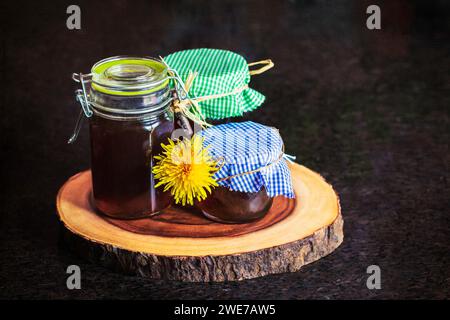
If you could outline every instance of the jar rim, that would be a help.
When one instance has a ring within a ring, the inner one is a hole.
[[[92,108],[93,113],[101,117],[113,120],[132,120],[141,119],[157,115],[163,112],[169,108],[173,99],[169,86],[156,92],[144,95],[126,96],[112,95],[97,91],[95,88],[91,88],[89,95],[89,103]]]
[[[157,116],[165,112],[170,104],[171,100],[168,100],[155,107],[155,106],[150,108],[144,109],[139,112],[122,112],[126,110],[120,110],[109,108],[96,104],[92,103],[94,112],[94,114],[102,118],[119,121],[136,121],[143,120]]]

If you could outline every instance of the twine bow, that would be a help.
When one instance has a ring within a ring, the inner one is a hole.
[[[203,128],[213,126],[207,122],[206,119],[202,113],[199,104],[199,102],[235,95],[249,88],[247,84],[225,93],[215,94],[192,98],[189,95],[189,91],[194,81],[198,74],[198,72],[189,71],[188,75],[185,82],[183,82],[177,71],[173,69],[166,63],[164,59],[160,56],[162,63],[167,67],[169,75],[176,80],[175,86],[181,88],[181,90],[177,90],[177,96],[173,103],[173,109],[174,113],[180,112],[187,118],[198,124]],[[248,65],[249,67],[254,65],[263,64],[264,66],[259,69],[249,71],[250,76],[260,74],[272,68],[275,64],[269,59],[250,63]]]

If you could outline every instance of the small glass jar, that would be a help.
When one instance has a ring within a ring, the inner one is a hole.
[[[206,217],[212,220],[223,223],[245,223],[254,221],[263,218],[272,206],[273,198],[268,196],[264,186],[259,192],[249,193],[229,190],[227,187],[217,187],[213,189],[211,194],[205,200],[198,202],[197,206],[203,213]]]
[[[156,182],[153,177],[152,170],[154,163],[153,156],[162,152],[161,143],[167,143],[174,128],[172,116],[169,112],[172,98],[166,66],[158,60],[150,58],[124,57],[112,57],[96,63],[91,70],[91,87],[89,92],[87,105],[92,111],[90,122],[91,163],[93,190],[93,202],[99,211],[114,218],[129,219],[151,216],[166,208],[171,202],[170,192],[163,192],[163,188],[155,188]],[[76,98],[82,103],[83,94]]]
[[[204,200],[199,201],[195,204],[207,218],[224,223],[246,223],[263,218],[270,209],[273,203],[273,198],[277,196],[294,197],[290,172],[285,160],[284,147],[283,141],[277,129],[249,121],[243,122],[232,122],[216,125],[197,133],[203,140],[203,147],[206,148],[211,158],[216,159],[218,168],[214,173],[214,177],[218,184]]]

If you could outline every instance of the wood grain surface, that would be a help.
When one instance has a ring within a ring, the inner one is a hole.
[[[147,277],[186,281],[219,281],[247,279],[274,273],[297,271],[304,265],[331,253],[343,240],[343,226],[338,197],[330,185],[325,182],[321,176],[303,166],[292,164],[291,169],[296,197],[294,202],[280,197],[276,199],[270,213],[263,219],[257,222],[240,225],[229,225],[207,221],[197,213],[184,211],[179,208],[172,208],[158,218],[139,221],[121,221],[109,219],[96,213],[91,204],[90,172],[82,172],[69,179],[59,192],[57,199],[58,214],[65,227],[65,233],[68,244],[78,252],[92,260],[117,270]],[[161,226],[161,231],[157,231],[157,226]]]

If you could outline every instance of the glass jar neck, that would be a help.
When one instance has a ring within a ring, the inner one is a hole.
[[[95,115],[112,120],[125,121],[140,120],[157,117],[168,109],[172,100],[172,92],[168,86],[160,90],[146,95],[132,95],[128,96],[118,95],[112,95],[101,92],[91,88],[89,96],[90,104]]]

